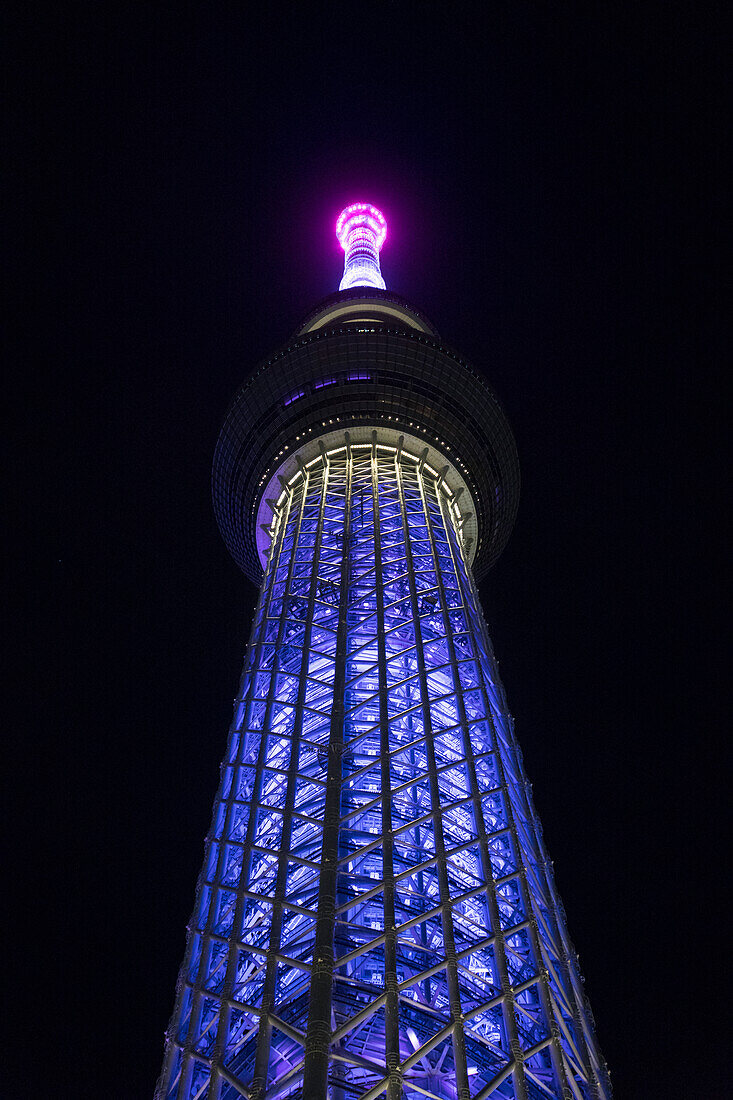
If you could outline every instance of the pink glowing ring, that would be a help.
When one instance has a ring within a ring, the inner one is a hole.
[[[343,209],[336,223],[336,234],[342,247],[346,251],[349,245],[349,238],[355,229],[365,229],[373,235],[375,248],[379,252],[385,240],[387,231],[387,224],[384,215],[375,207],[367,203],[355,203]]]

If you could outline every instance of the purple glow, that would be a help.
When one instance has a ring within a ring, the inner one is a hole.
[[[380,250],[386,238],[387,224],[383,214],[376,207],[366,203],[356,203],[347,207],[342,211],[336,224],[336,234],[343,249],[347,252],[350,237],[354,230],[361,228],[367,228],[373,235],[376,249]]]
[[[385,290],[385,283],[381,273],[379,261],[379,252],[386,238],[387,224],[383,214],[375,207],[367,203],[354,203],[345,208],[341,213],[336,224],[336,234],[340,243],[346,254],[344,273],[339,289],[346,290],[356,286],[369,286]]]
[[[385,1071],[390,1049],[403,1079],[394,1098],[446,1100],[610,1100],[590,1015],[490,642],[462,541],[461,525],[436,471],[400,448],[366,444],[336,447],[293,477],[273,515],[273,548],[266,567],[209,835],[157,1100],[294,1100],[301,1097],[391,1100]],[[312,991],[319,964],[320,920],[328,925],[328,1015]],[[323,1059],[323,1088],[300,1084]],[[321,1049],[306,1043],[321,1012]],[[339,873],[322,880],[321,866],[332,859]],[[391,1025],[384,1008],[391,995],[396,1010]],[[339,815],[329,835],[329,806]]]

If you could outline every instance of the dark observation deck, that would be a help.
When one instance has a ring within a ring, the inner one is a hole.
[[[403,431],[439,451],[464,479],[476,509],[478,529],[473,575],[479,580],[497,560],[511,533],[518,505],[520,480],[516,448],[511,429],[497,398],[484,379],[456,353],[442,343],[435,329],[415,308],[391,292],[366,287],[340,292],[324,300],[308,317],[287,344],[261,363],[240,387],[226,415],[215,452],[212,475],[213,504],[220,531],[233,558],[254,583],[261,581],[262,569],[257,551],[256,520],[262,494],[275,473],[306,443],[335,430],[359,425]]]

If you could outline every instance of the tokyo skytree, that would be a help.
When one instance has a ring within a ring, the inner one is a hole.
[[[233,399],[216,447],[212,482],[215,513],[225,544],[259,594],[229,735],[156,1095],[157,1100],[366,1100],[609,1099],[611,1089],[573,949],[476,589],[509,540],[519,501],[519,471],[514,438],[502,408],[483,376],[446,344],[422,312],[386,288],[379,262],[388,227],[380,210],[360,201],[342,211],[335,230],[346,255],[340,290],[315,307],[287,342],[251,373]]]

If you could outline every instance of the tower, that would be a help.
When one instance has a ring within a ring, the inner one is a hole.
[[[286,1100],[359,1100],[609,1098],[610,1088],[481,609],[475,585],[497,558],[510,535],[519,499],[519,471],[512,432],[497,399],[482,377],[444,344],[430,322],[408,302],[385,290],[378,256],[388,228],[380,211],[359,202],[343,210],[336,227],[346,258],[340,290],[313,310],[293,336],[245,381],[229,409],[217,444],[212,481],[215,513],[226,545],[259,594],[169,1029],[157,1100]]]

